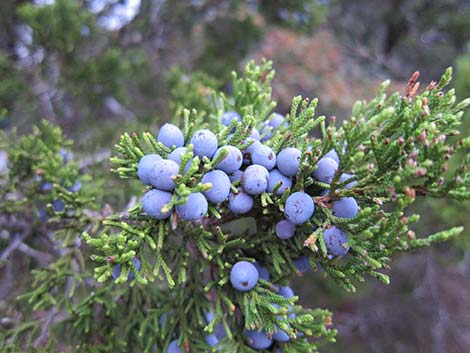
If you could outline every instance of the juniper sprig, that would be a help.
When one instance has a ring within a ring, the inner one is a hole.
[[[449,197],[461,200],[470,198],[470,177],[466,169],[470,156],[457,170],[448,170],[448,162],[455,151],[468,150],[470,141],[464,139],[457,142],[449,137],[457,135],[461,117],[470,100],[457,103],[453,89],[443,91],[451,79],[451,69],[447,70],[438,83],[433,82],[418,95],[418,72],[412,76],[404,93],[386,94],[387,82],[382,85],[376,97],[369,102],[356,102],[350,118],[337,127],[335,120],[315,116],[317,101],[295,97],[289,114],[285,117],[273,112],[276,104],[272,99],[270,83],[274,75],[270,61],[257,66],[252,62],[247,65],[244,78],[233,74],[233,95],[213,92],[211,110],[203,113],[185,110],[182,117],[181,141],[185,148],[171,173],[165,163],[176,146],[166,143],[152,133],[124,134],[116,147],[118,155],[112,158],[115,172],[122,178],[137,178],[143,156],[155,154],[162,160],[147,164],[150,183],[142,188],[146,195],[161,189],[152,201],[137,205],[125,215],[117,214],[105,221],[106,231],[92,236],[85,233],[86,241],[96,249],[92,259],[99,263],[94,272],[101,283],[107,281],[117,266],[121,266],[119,276],[114,276],[117,284],[129,281],[128,273],[136,274],[129,285],[152,286],[154,282],[169,289],[171,294],[159,306],[172,309],[165,314],[173,328],[156,343],[164,352],[174,337],[178,341],[171,343],[187,351],[207,351],[213,346],[222,351],[247,352],[257,350],[291,352],[314,352],[322,342],[334,340],[335,331],[329,328],[331,314],[323,310],[309,310],[296,305],[297,297],[285,298],[279,289],[309,267],[322,271],[349,292],[368,275],[388,284],[387,268],[394,253],[412,250],[456,236],[463,230],[459,227],[418,238],[409,226],[419,220],[419,215],[404,215],[416,197]],[[206,182],[205,175],[215,170],[223,170],[225,165],[235,167],[219,179]],[[279,238],[277,226],[282,221],[295,230],[293,235]],[[211,202],[208,192],[222,190],[222,202]],[[314,128],[320,128],[321,138],[310,136]],[[172,185],[163,190],[163,179]],[[149,205],[155,206],[158,212],[153,214]],[[208,312],[212,320],[204,320]],[[137,257],[140,267],[134,265]]]

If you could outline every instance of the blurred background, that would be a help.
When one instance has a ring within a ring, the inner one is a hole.
[[[0,0],[0,108],[4,109],[0,127],[8,132],[14,127],[26,133],[43,118],[61,126],[67,135],[75,141],[73,150],[85,164],[90,158],[95,162],[85,171],[97,178],[104,178],[105,202],[116,208],[125,205],[132,194],[138,195],[139,187],[110,174],[107,160],[120,134],[126,131],[156,130],[157,126],[181,114],[181,107],[206,109],[210,87],[230,91],[230,72],[241,68],[250,59],[272,59],[277,74],[274,83],[274,96],[279,103],[277,112],[288,113],[292,97],[299,94],[320,99],[319,113],[347,120],[354,101],[372,97],[381,80],[392,79],[392,90],[403,91],[406,81],[414,71],[420,70],[422,85],[438,79],[446,67],[454,66],[454,86],[460,99],[470,97],[470,0],[198,0]],[[339,330],[337,346],[325,347],[325,352],[418,353],[470,353],[470,203],[458,204],[447,201],[421,200],[414,208],[423,215],[415,232],[426,234],[458,224],[465,224],[467,231],[460,240],[417,253],[395,258],[391,274],[392,284],[387,287],[374,280],[364,284],[356,294],[351,295],[322,278],[321,274],[308,274],[297,280],[295,286],[305,306],[330,308],[333,312],[335,327]],[[1,266],[0,306],[6,306],[28,281],[28,270],[39,265],[33,261],[26,261],[18,255],[15,270]],[[461,134],[470,135],[470,115],[466,115]]]

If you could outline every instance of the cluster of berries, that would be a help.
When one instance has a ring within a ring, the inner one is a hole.
[[[220,146],[216,135],[209,130],[203,129],[195,132],[186,147],[184,135],[177,126],[170,124],[163,125],[158,134],[157,140],[171,150],[166,159],[157,154],[150,154],[143,157],[137,167],[137,175],[143,183],[153,187],[142,197],[142,207],[145,213],[157,219],[167,219],[175,212],[179,219],[186,221],[196,221],[207,215],[209,203],[217,205],[223,204],[231,212],[238,215],[247,214],[255,207],[255,198],[264,193],[268,193],[275,197],[286,196],[283,211],[283,217],[275,223],[274,232],[280,240],[287,240],[295,235],[296,227],[304,224],[311,219],[315,211],[314,197],[303,190],[289,194],[301,167],[302,151],[294,147],[283,148],[278,154],[265,143],[279,127],[288,125],[284,117],[278,114],[273,114],[270,120],[263,125],[260,132],[254,127],[249,137],[242,144],[248,148],[242,150],[230,144],[231,135],[227,137],[228,145]],[[188,193],[185,202],[177,195],[179,202],[174,202],[175,179],[182,177],[191,167],[193,159],[184,158],[190,147],[194,157],[212,162],[212,168],[205,169],[200,179],[204,187],[203,191]],[[232,266],[230,277],[231,284],[236,290],[244,292],[253,289],[261,278],[269,282],[269,273],[265,267],[245,261],[239,261]],[[339,227],[333,226],[323,232],[325,244],[330,257],[342,257],[348,252],[348,235]],[[334,178],[339,166],[339,156],[333,149],[317,162],[317,167],[312,174],[313,178],[322,183],[330,184]],[[250,346],[255,349],[268,349],[274,341],[285,342],[291,338],[279,328],[271,338],[263,331],[246,331],[245,335]],[[332,214],[337,217],[350,218],[357,216],[359,207],[354,197],[345,197],[332,201],[331,206]],[[240,115],[234,111],[222,114],[221,122],[225,127],[234,126],[233,120],[242,121]],[[340,182],[346,189],[355,186],[354,175],[345,173],[340,176]],[[308,258],[304,256],[294,260],[299,271],[304,272],[311,268]],[[215,333],[207,336],[207,341],[212,347],[223,337]],[[279,294],[289,298],[294,295],[290,287],[280,287]],[[167,352],[172,353],[181,351],[176,340],[170,344]],[[327,196],[330,190],[326,190],[319,196]]]

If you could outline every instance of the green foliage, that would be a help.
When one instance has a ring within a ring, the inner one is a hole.
[[[99,56],[84,59],[77,62],[69,68],[64,68],[63,85],[69,88],[70,94],[79,95],[84,100],[87,105],[91,105],[96,102],[101,102],[111,94],[115,95],[119,99],[125,100],[128,98],[126,93],[125,86],[126,80],[130,71],[130,64],[127,57],[123,58],[123,54],[121,50],[117,48],[109,48],[104,50]]]
[[[197,110],[201,114],[209,112],[211,108],[211,101],[210,101],[212,90],[219,88],[220,84],[215,78],[202,71],[197,71],[190,73],[185,73],[180,67],[174,67],[169,73],[167,77],[167,82],[170,89],[171,97],[171,108],[174,116],[180,116],[184,107],[191,107]]]
[[[430,211],[426,221],[431,226],[441,228],[442,224],[451,225],[464,225],[466,230],[466,235],[468,235],[469,224],[467,215],[470,208],[470,201],[460,202],[447,198],[441,199],[428,200],[420,207],[428,207]],[[455,88],[457,96],[462,99],[470,96],[470,56],[461,56],[456,61],[456,67],[457,77],[455,81]],[[468,153],[465,149],[457,152],[452,160],[449,161],[451,169],[458,168],[468,168]],[[462,116],[462,124],[460,131],[459,139],[469,138],[470,134],[470,115],[468,111]],[[470,249],[469,236],[458,238],[455,243],[458,248],[463,249]]]
[[[88,37],[94,34],[96,27],[95,20],[92,14],[84,9],[79,1],[62,0],[58,0],[48,5],[39,6],[29,3],[22,6],[18,9],[19,16],[26,21],[33,31],[33,36],[36,43],[48,51],[54,52],[67,55],[71,54],[87,41]]]

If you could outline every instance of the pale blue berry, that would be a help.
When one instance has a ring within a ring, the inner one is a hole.
[[[144,184],[149,185],[150,185],[149,176],[152,171],[153,165],[158,161],[162,160],[162,157],[157,154],[150,154],[142,157],[139,162],[137,168],[137,173],[138,177]]]
[[[258,281],[259,277],[258,272],[256,268],[252,263],[245,261],[238,261],[232,268],[230,274],[230,280],[232,285],[236,290],[241,291],[249,291],[255,287]]]
[[[256,140],[260,140],[261,138],[259,131],[255,128],[253,128],[249,137]]]
[[[285,122],[285,118],[284,116],[278,113],[273,113],[275,114],[272,114],[271,118],[267,124],[275,129],[276,129],[283,123]],[[289,126],[287,125],[289,124],[285,123],[284,126]]]
[[[343,197],[345,198],[341,198],[338,200],[333,202],[332,212],[336,217],[347,218],[352,218],[356,216],[359,210],[359,207],[356,201],[353,197]]]
[[[291,221],[287,220],[281,220],[276,224],[275,229],[275,230],[277,237],[283,240],[291,238],[295,233],[295,226]]]
[[[209,130],[205,129],[195,132],[191,138],[190,142],[193,146],[193,151],[195,155],[201,158],[205,157],[212,158],[218,147],[218,142],[217,138],[215,134]]]
[[[332,227],[324,231],[324,237],[325,245],[327,250],[330,255],[340,257],[346,255],[349,250],[349,246],[346,245],[349,239],[347,234],[342,230],[336,226],[332,226]]]
[[[251,164],[252,162],[252,154],[254,150],[259,148],[262,144],[262,143],[257,140],[250,138],[249,137],[246,141],[246,142],[253,141],[243,152],[243,163],[247,165]]]
[[[286,176],[283,174],[277,169],[274,169],[269,172],[268,181],[267,191],[271,193],[273,192],[276,187],[277,187],[277,191],[276,193],[278,196],[283,194],[284,191],[292,187],[292,182],[291,178]]]
[[[208,200],[214,203],[220,203],[226,200],[229,196],[231,183],[229,178],[226,173],[220,170],[214,170],[207,173],[202,177],[201,181],[204,185],[206,183],[211,183],[211,188],[203,193]]]
[[[210,347],[213,347],[218,344],[219,340],[216,335],[217,334],[213,333],[208,335],[205,337],[206,342],[208,343]]]
[[[233,111],[229,111],[222,114],[221,119],[222,124],[225,126],[229,126],[232,121],[232,120],[236,119],[239,122],[241,122],[241,118],[239,114],[237,112]]]
[[[313,176],[318,180],[325,183],[331,183],[332,180],[335,175],[336,171],[338,168],[338,163],[334,160],[330,158],[326,157],[325,157],[321,159],[320,159],[317,164],[317,169],[313,172]]]
[[[323,158],[328,158],[333,159],[338,165],[340,161],[337,152],[333,149],[326,154],[325,154]]]
[[[179,147],[175,149],[168,155],[168,159],[173,161],[177,163],[179,165],[181,165],[182,156],[187,153],[187,148],[185,147]],[[185,173],[188,171],[191,166],[192,162],[192,160],[189,160],[186,164],[183,171]]]
[[[172,340],[174,341],[171,341],[167,349],[167,353],[181,353],[182,351],[179,345],[177,340]]]
[[[264,330],[260,331],[254,330],[245,330],[244,334],[247,338],[247,342],[249,346],[255,349],[260,350],[267,349],[271,346],[273,342],[271,338],[268,337]]]
[[[265,145],[261,144],[256,144],[254,148],[251,151],[251,162],[254,164],[263,165],[268,171],[274,168],[276,164],[276,156],[273,150],[269,147]]]
[[[343,173],[340,178],[340,182],[343,183],[349,180],[355,176],[354,174]],[[354,180],[345,185],[345,188],[348,189],[353,187],[357,184],[357,180]]]
[[[175,162],[171,160],[165,159],[157,161],[153,164],[151,169],[148,174],[148,178],[151,184],[155,187],[161,190],[167,191],[171,191],[175,188],[175,184],[173,178],[178,175],[179,169],[179,165]]]
[[[176,211],[178,215],[182,220],[189,221],[194,221],[199,219],[206,215],[208,208],[208,204],[206,199],[202,193],[196,192],[197,193],[192,193],[187,196],[187,200],[184,204],[180,204],[176,206]]]
[[[253,202],[254,204],[253,197],[239,189],[237,193],[231,193],[229,197],[229,202],[228,207],[230,211],[236,214],[243,214],[249,212],[253,207]]]
[[[229,175],[229,180],[230,178],[231,183],[233,183],[237,181],[241,181],[241,178],[243,174],[243,171],[239,170],[236,171]]]
[[[272,338],[277,341],[280,342],[286,342],[290,340],[290,338],[285,331],[282,330],[278,328],[277,329],[273,334]]]
[[[278,293],[282,296],[288,299],[294,297],[294,293],[292,289],[288,286],[281,286],[280,288],[279,286],[279,291]]]
[[[266,168],[260,165],[251,165],[246,168],[243,174],[241,180],[241,184],[245,192],[252,195],[256,195],[261,194],[266,191],[268,182],[269,173]]]
[[[158,135],[157,140],[167,147],[169,148],[176,147],[182,147],[184,144],[184,136],[181,130],[176,126],[169,123],[165,123],[160,129]]]
[[[162,208],[170,203],[172,196],[172,194],[168,192],[156,189],[152,189],[145,193],[142,199],[142,208],[148,215],[157,219],[165,219],[169,217],[173,211],[173,207],[166,211],[167,212],[162,212]]]
[[[301,156],[301,152],[299,149],[292,147],[288,147],[279,152],[277,159],[277,166],[281,173],[287,176],[295,176],[299,169]]]
[[[232,173],[239,169],[243,163],[243,159],[241,151],[235,146],[228,145],[219,148],[216,152],[213,158],[216,159],[223,149],[227,151],[227,156],[217,164],[216,168],[222,170],[227,173]]]
[[[294,224],[302,224],[309,220],[313,214],[315,209],[313,201],[311,197],[307,194],[303,192],[295,192],[288,197],[285,204],[284,213],[287,219],[291,221]]]

